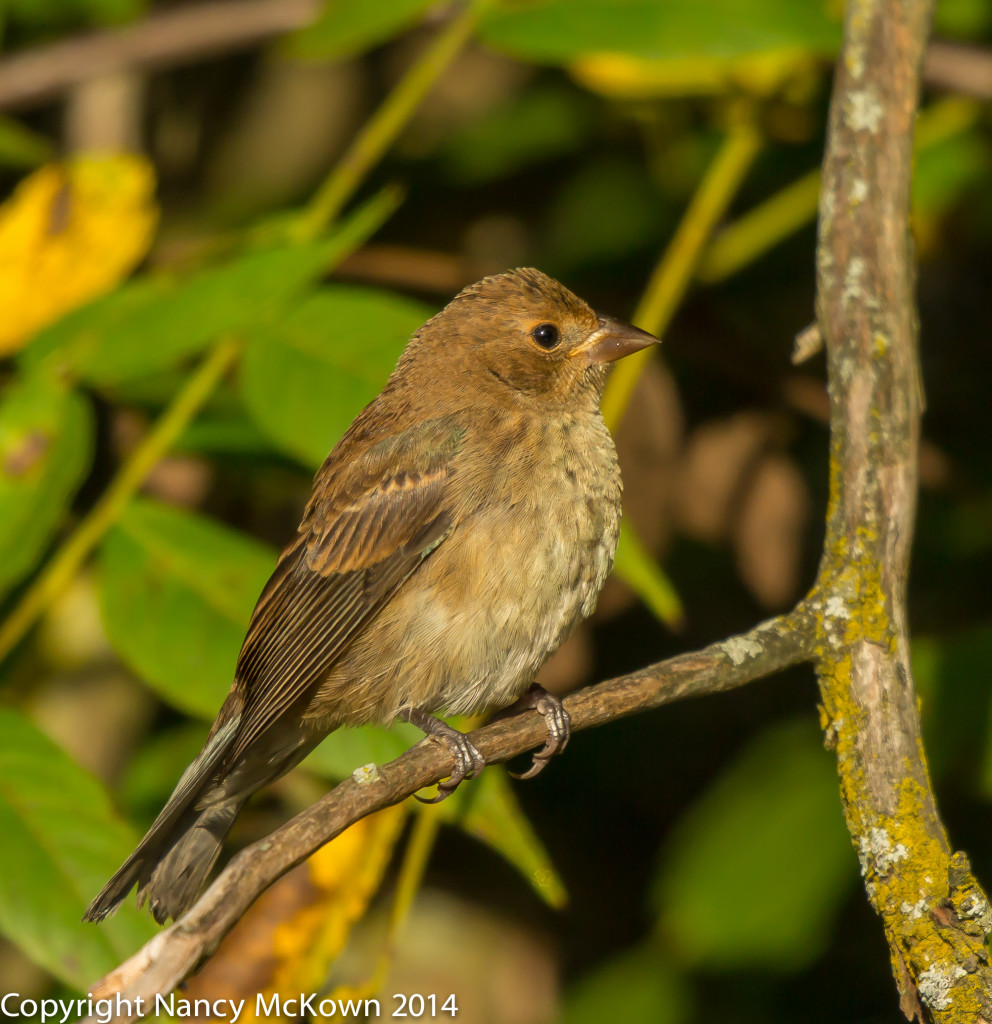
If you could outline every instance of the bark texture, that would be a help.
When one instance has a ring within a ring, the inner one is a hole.
[[[923,54],[932,12],[931,0],[849,0],[843,50],[834,83],[823,172],[817,256],[818,321],[827,347],[831,406],[831,482],[826,544],[817,583],[808,603],[817,618],[816,659],[826,736],[837,755],[844,809],[869,896],[884,925],[905,1016],[964,1024],[992,1019],[992,979],[985,945],[992,914],[963,854],[953,855],[936,807],[923,748],[911,669],[906,604],[906,585],[916,503],[919,427],[922,399],[917,348],[912,241],[909,229],[912,142]]]

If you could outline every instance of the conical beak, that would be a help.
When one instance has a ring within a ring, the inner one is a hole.
[[[659,344],[659,339],[641,329],[606,316],[599,316],[599,326],[579,349],[591,362],[600,363],[611,362],[641,350],[653,344]]]

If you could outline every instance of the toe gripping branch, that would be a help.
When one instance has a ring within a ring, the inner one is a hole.
[[[415,794],[416,798],[422,802],[432,804],[441,802],[453,793],[463,780],[475,777],[486,765],[486,761],[466,735],[435,716],[416,709],[409,709],[400,713],[400,717],[404,718],[421,730],[430,738],[446,747],[455,758],[455,768],[447,781],[438,783],[438,793],[432,798],[426,798]]]
[[[544,719],[547,731],[546,741],[541,750],[534,754],[531,767],[522,773],[510,772],[513,777],[519,779],[531,779],[542,771],[552,757],[563,752],[569,741],[571,734],[571,717],[559,698],[547,691],[535,682],[526,693],[506,711],[510,713],[528,710],[536,710]]]
[[[438,784],[438,792],[433,798],[417,797],[421,802],[433,804],[441,802],[453,793],[462,781],[473,778],[486,766],[486,761],[466,735],[435,716],[416,709],[408,709],[399,715],[423,731],[427,736],[446,747],[455,758],[455,768],[447,780]],[[534,754],[531,767],[522,773],[509,773],[516,779],[530,779],[539,774],[551,758],[564,750],[571,738],[570,716],[559,698],[551,694],[535,682],[520,699],[496,717],[504,717],[529,710],[535,710],[545,719],[547,738],[541,750]]]

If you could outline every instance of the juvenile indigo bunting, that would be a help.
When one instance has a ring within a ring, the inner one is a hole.
[[[564,286],[532,268],[488,277],[464,290],[412,337],[384,389],[356,419],[320,468],[297,535],[283,553],[255,608],[229,693],[204,745],[143,840],[87,910],[86,919],[101,920],[117,908],[134,884],[158,921],[179,917],[198,897],[238,812],[252,793],[286,773],[338,726],[406,719],[452,751],[457,767],[434,799],[442,799],[486,763],[464,735],[434,716],[503,708],[518,700],[544,714],[549,736],[527,776],[534,774],[568,742],[568,718],[560,702],[531,683],[541,665],[592,611],[613,560],[619,532],[621,484],[615,448],[598,409],[610,362],[655,342],[650,334],[596,313]]]

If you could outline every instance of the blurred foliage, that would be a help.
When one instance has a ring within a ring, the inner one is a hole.
[[[250,50],[134,74],[132,103],[106,104],[97,121],[141,142],[145,156],[103,152],[76,101],[0,115],[0,653],[0,935],[0,987],[79,992],[155,930],[131,904],[100,928],[78,924],[81,911],[159,810],[224,697],[251,608],[305,502],[311,474],[358,411],[380,390],[408,337],[463,284],[506,266],[535,263],[603,309],[665,331],[666,364],[630,365],[611,402],[629,506],[615,572],[595,620],[548,665],[547,684],[562,691],[721,637],[803,593],[818,559],[827,470],[823,365],[790,367],[790,337],[812,320],[813,232],[830,68],[840,38],[839,3],[781,0],[484,0],[470,4],[476,37],[460,50],[430,51],[458,10],[420,0],[327,4],[311,26]],[[898,1020],[884,947],[856,885],[856,863],[839,812],[834,766],[816,731],[813,687],[801,676],[618,723],[578,738],[535,784],[518,785],[496,766],[436,809],[388,811],[351,829],[266,894],[194,983],[203,997],[328,986],[374,994],[422,955],[419,885],[446,888],[477,907],[469,930],[452,910],[422,989],[457,993],[461,1019],[543,1024],[541,978],[561,976],[560,1019],[573,1024],[609,1017],[636,1022]],[[992,208],[988,103],[927,93],[919,124],[913,222],[920,255],[924,363],[929,401],[913,579],[914,655],[929,747],[949,828],[986,880],[992,877],[992,754],[988,668],[992,646],[992,455],[986,442]],[[422,736],[400,725],[337,733],[246,810],[233,842],[251,842],[361,766],[389,762]],[[14,0],[3,7],[4,54],[177,8],[139,0]],[[285,178],[218,157],[235,121],[262,152],[290,121],[304,138],[326,127],[320,181],[285,153]],[[992,26],[990,0],[941,0],[936,31],[987,50]],[[51,643],[68,592],[103,623],[83,642]],[[500,1006],[465,965],[475,949],[483,965],[524,995]],[[251,219],[232,216],[225,192],[260,196]],[[121,735],[105,701],[125,672]],[[484,905],[521,926],[489,931]]]
[[[825,948],[843,897],[857,874],[841,812],[835,768],[822,755],[822,738],[809,716],[797,722],[779,724],[755,737],[675,827],[658,876],[656,899],[661,930],[678,959],[719,969],[765,967],[795,970],[813,961]]]
[[[248,343],[241,371],[241,392],[245,406],[276,447],[316,469],[355,416],[378,393],[412,333],[437,310],[382,290],[337,286],[322,289],[272,325],[254,324],[248,329]]]
[[[53,146],[42,136],[29,130],[13,118],[0,116],[0,167],[33,167],[53,157]]]
[[[42,369],[11,380],[4,390],[0,416],[0,592],[4,592],[33,568],[60,522],[64,510],[89,467],[93,445],[92,411],[82,396],[74,393],[55,375]]]
[[[329,3],[313,24],[297,33],[293,41],[294,51],[304,57],[317,58],[339,58],[362,52],[388,39],[416,23],[434,0],[381,0],[374,4],[353,4]]]
[[[215,522],[155,503],[138,500],[131,503],[104,543],[101,554],[100,583],[103,617],[108,637],[127,664],[166,699],[181,710],[212,719],[230,687],[232,672],[256,599],[275,565],[275,552]]]
[[[408,810],[399,805],[366,817],[321,849],[296,870],[281,879],[258,900],[232,932],[221,951],[188,985],[187,997],[228,998],[239,999],[244,991],[260,992],[269,1003],[273,994],[318,992],[326,976],[326,965],[340,954],[356,921],[364,914],[381,881]],[[271,1019],[256,1012],[258,1005],[253,998],[246,1005],[241,1020]]]
[[[82,990],[157,930],[135,906],[129,906],[104,930],[93,936],[80,919],[79,908],[131,850],[137,836],[114,815],[106,791],[19,713],[0,709],[0,827],[4,839],[0,847],[0,929],[56,977]]]
[[[657,60],[701,55],[734,56],[796,45],[817,54],[831,54],[840,42],[839,25],[820,0],[798,5],[788,0],[758,0],[745,4],[732,0],[699,0],[693,3],[658,4],[651,0],[538,0],[534,3],[501,5],[488,16],[483,31],[483,39],[521,59],[561,64],[590,53],[611,52]]]

